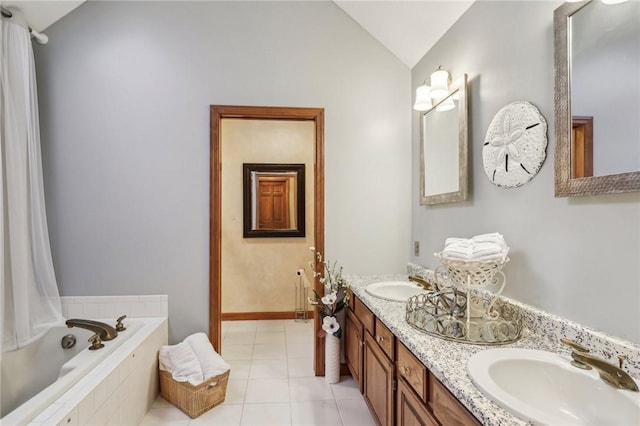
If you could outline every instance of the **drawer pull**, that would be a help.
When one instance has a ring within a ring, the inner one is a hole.
[[[384,341],[384,337],[379,335],[377,337],[376,335],[376,340],[378,343],[382,343]]]
[[[410,369],[410,368],[405,365],[401,367],[401,374],[404,376],[408,376],[411,370]]]

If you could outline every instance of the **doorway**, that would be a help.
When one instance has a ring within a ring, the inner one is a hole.
[[[211,105],[210,110],[211,165],[210,184],[210,296],[209,337],[217,351],[221,353],[222,333],[221,327],[222,315],[223,244],[223,189],[227,190],[228,186],[223,187],[223,149],[225,145],[222,128],[223,121],[238,120],[263,120],[271,123],[275,121],[303,122],[312,124],[314,137],[312,186],[313,190],[312,227],[313,244],[319,252],[324,252],[324,110],[320,108],[260,107],[240,106],[229,106]],[[324,342],[314,332],[314,367],[316,375],[324,375]],[[317,332],[321,326],[319,315],[314,315],[313,329]],[[323,287],[316,278],[313,285],[317,292],[322,293]],[[233,188],[235,190],[242,192],[242,188]],[[321,269],[321,265],[316,265],[316,270]]]

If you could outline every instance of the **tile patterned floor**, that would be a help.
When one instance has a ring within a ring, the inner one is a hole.
[[[187,426],[205,425],[216,426],[369,426],[376,425],[352,377],[342,377],[338,384],[328,385],[322,377],[315,377],[313,370],[313,341],[312,320],[306,323],[289,320],[266,320],[262,321],[231,321],[222,323],[223,343],[223,357],[232,365],[225,402],[209,411],[196,419],[192,419],[160,397],[142,420],[141,426],[158,425]]]

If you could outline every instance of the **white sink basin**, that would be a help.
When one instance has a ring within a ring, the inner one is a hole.
[[[468,374],[476,386],[490,399],[508,411],[537,425],[595,425],[640,425],[640,393],[617,389],[601,380],[595,370],[581,370],[570,365],[569,359],[554,353],[529,349],[499,348],[476,353],[468,361]]]
[[[420,294],[426,293],[423,287],[413,282],[397,281],[389,281],[385,282],[381,282],[370,284],[365,288],[366,292],[373,296],[387,300],[405,302],[410,297]]]

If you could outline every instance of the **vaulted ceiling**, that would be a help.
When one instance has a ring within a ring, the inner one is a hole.
[[[339,7],[390,51],[409,68],[413,68],[416,64],[469,7],[475,0],[384,0],[370,1],[348,0],[334,0],[335,4]],[[86,0],[3,0],[2,5],[7,8],[18,10],[23,13],[31,27],[40,32],[82,4]]]

